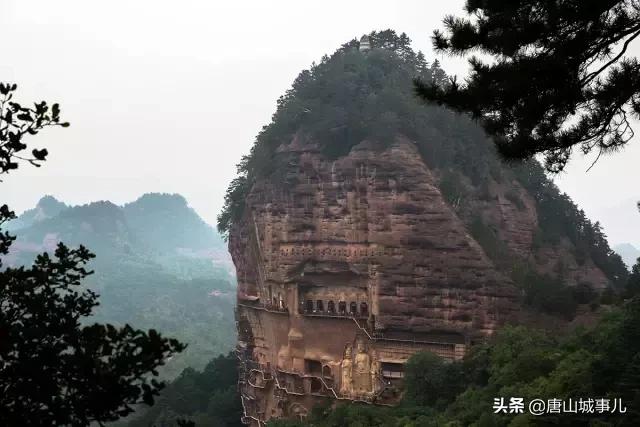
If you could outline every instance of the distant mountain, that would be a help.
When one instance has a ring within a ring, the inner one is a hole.
[[[35,208],[25,211],[17,218],[9,222],[6,227],[9,231],[13,231],[31,226],[36,223],[55,216],[69,207],[67,205],[59,201],[52,196],[46,195],[40,199]]]
[[[185,352],[175,357],[164,367],[163,376],[174,377],[186,367],[201,369],[212,358],[233,348],[235,340],[234,316],[235,280],[231,273],[231,262],[220,235],[201,219],[182,196],[175,194],[145,194],[136,201],[120,206],[108,201],[100,201],[78,206],[69,206],[49,196],[43,197],[36,207],[25,212],[12,224],[12,232],[18,236],[9,255],[2,259],[7,266],[29,265],[36,255],[45,251],[52,253],[59,241],[71,246],[84,245],[97,255],[89,267],[96,272],[86,280],[86,285],[99,294],[100,305],[89,322],[126,323],[142,329],[155,328],[167,335],[176,337],[189,345]]]
[[[170,253],[178,249],[190,249],[195,251],[216,248],[224,248],[224,242],[217,232],[210,226],[203,221],[193,209],[189,207],[183,196],[176,194],[162,194],[154,193],[144,195],[135,201],[124,206],[123,211],[128,224],[134,229],[141,242],[148,246],[144,249],[159,253]]]
[[[142,196],[138,199],[121,207],[108,201],[100,201],[78,206],[68,206],[50,196],[43,197],[36,207],[20,215],[11,229],[19,236],[8,262],[12,264],[28,262],[34,254],[44,250],[52,251],[59,240],[73,246],[84,244],[99,256],[111,257],[132,254],[171,263],[176,256],[197,259],[213,259],[223,263],[230,262],[222,238],[211,226],[204,222],[181,195],[150,193]]]
[[[131,246],[136,239],[129,229],[122,208],[108,201],[100,201],[80,206],[67,207],[56,215],[33,223],[31,226],[17,230],[18,239],[17,244],[18,248],[31,247],[37,248],[38,243],[42,245],[42,249],[49,250],[58,242],[62,241],[71,246],[85,245],[98,255],[112,256],[118,253],[126,253],[127,247]]]
[[[629,243],[622,243],[624,244],[619,244],[613,247],[613,248],[622,258],[625,264],[630,268],[635,264],[636,264],[637,260],[640,256],[640,250],[636,248],[636,247]]]

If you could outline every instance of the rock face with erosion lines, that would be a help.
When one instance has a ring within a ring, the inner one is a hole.
[[[304,416],[315,403],[329,398],[381,403],[397,403],[404,362],[415,352],[429,350],[448,359],[461,359],[470,343],[487,336],[513,313],[516,291],[510,280],[497,270],[441,195],[434,177],[411,142],[400,138],[384,151],[374,150],[366,141],[353,148],[349,154],[334,161],[327,160],[313,145],[298,145],[296,140],[279,150],[289,158],[286,176],[295,177],[294,183],[257,181],[247,198],[243,220],[231,230],[229,246],[237,270],[239,351],[243,374],[242,390],[247,422],[257,424],[270,418]]]

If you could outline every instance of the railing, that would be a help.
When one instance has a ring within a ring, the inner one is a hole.
[[[254,398],[245,394],[242,390],[243,389],[242,385],[247,384],[246,378],[247,372],[247,362],[251,362],[242,353],[246,353],[246,349],[239,349],[237,347],[235,353],[239,363],[239,370],[238,384],[240,392],[242,411],[241,422],[247,425],[251,424],[251,421],[255,421],[259,427],[266,426],[266,422],[252,415],[247,407],[248,406],[247,401],[251,401],[255,400]],[[250,411],[253,413],[256,411]]]
[[[268,369],[251,359],[246,349],[237,349],[236,354],[240,362],[239,385],[244,384],[256,389],[266,389],[268,382],[273,381],[277,391],[294,396],[303,396],[309,394],[321,397],[330,397],[337,400],[341,400],[386,406],[392,405],[379,402],[377,398],[384,394],[387,389],[387,385],[382,375],[378,375],[374,378],[378,383],[378,387],[373,387],[378,391],[368,396],[345,396],[335,390],[333,384],[329,385],[322,375],[307,374],[302,372],[270,368]],[[309,316],[347,318],[352,319],[358,328],[371,340],[375,341],[379,340],[408,343],[440,345],[456,345],[454,343],[385,337],[383,333],[371,332],[365,327],[361,325],[354,313],[331,313],[314,311],[302,314]],[[307,393],[304,388],[300,391],[288,389],[286,384],[282,385],[282,375],[294,376],[300,379],[317,379],[322,386],[320,392],[313,392]],[[246,401],[251,401],[250,407],[255,399],[241,392],[241,398],[243,410],[243,422],[252,421],[257,422],[258,427],[266,426],[266,422],[258,417],[249,414]],[[284,311],[271,310],[266,307],[246,304],[237,304],[251,308],[280,313],[288,313],[288,310]],[[254,374],[261,376],[260,384],[252,380]],[[258,411],[250,411],[254,414]]]
[[[394,338],[386,336],[381,332],[376,332],[370,333],[365,327],[361,326],[357,319],[352,317],[358,328],[366,334],[369,339],[374,341],[378,340],[400,342],[406,343],[423,344],[427,344],[445,346],[451,345],[455,347],[456,343],[451,342],[437,341],[433,341],[410,339]]]
[[[257,422],[258,426],[259,427],[266,426],[266,422],[258,418],[248,414],[247,407],[247,403],[246,405],[245,401],[247,397],[241,394],[241,402],[243,410],[243,414],[241,417],[241,422],[246,425],[250,424],[250,420]]]
[[[319,380],[322,385],[329,392],[329,395],[322,395],[316,392],[311,394],[332,397],[339,400],[346,400],[360,402],[369,404],[373,404],[374,397],[378,396],[383,392],[386,385],[383,380],[379,375],[375,377],[379,383],[378,391],[371,396],[363,397],[344,396],[335,391],[335,388],[327,383],[325,379],[321,376],[311,374],[307,374],[295,371],[289,371],[278,368],[266,372],[262,367],[256,368],[251,367],[250,372],[257,372],[261,374],[263,382],[274,380],[277,388],[283,391],[287,394],[300,396],[307,395],[305,391],[300,392],[291,390],[281,384],[278,374],[282,374],[299,377],[301,379],[309,378]],[[253,362],[254,366],[259,366],[257,363]],[[264,388],[262,385],[257,388]],[[247,381],[249,385],[253,384]]]
[[[385,392],[386,383],[380,375],[376,376],[379,385],[375,388],[379,390],[370,396],[358,397],[344,396],[335,391],[334,385],[329,385],[326,380],[322,376],[280,369],[266,369],[258,363],[253,360],[246,358],[246,352],[236,348],[236,355],[240,363],[239,376],[239,385],[247,384],[253,388],[264,389],[269,381],[274,381],[277,390],[289,395],[301,396],[308,395],[304,389],[302,392],[294,391],[290,391],[287,387],[282,385],[278,374],[293,376],[303,379],[317,379],[322,386],[322,391],[326,391],[326,393],[311,392],[309,394],[320,397],[331,397],[337,400],[345,400],[369,404],[374,404],[384,406],[393,406],[375,401],[375,399]],[[257,422],[259,427],[267,426],[265,421],[250,414],[247,406],[247,401],[253,402],[256,399],[241,392],[241,401],[243,409],[243,413],[242,422],[246,424],[251,420]],[[251,381],[252,373],[260,374],[262,377],[260,382],[264,384],[263,386]],[[250,411],[254,413],[257,411]]]
[[[368,319],[368,313],[357,313],[341,311],[317,310],[309,310],[304,308],[300,308],[299,313],[305,316],[316,317],[346,318],[356,319],[357,318],[364,319]]]
[[[238,302],[237,305],[238,306],[274,313],[283,314],[289,314],[289,311],[287,307],[282,308],[275,305],[270,304],[254,303],[253,304],[244,302],[242,303]]]

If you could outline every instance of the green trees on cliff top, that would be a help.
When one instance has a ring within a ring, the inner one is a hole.
[[[516,165],[502,163],[482,129],[467,117],[433,105],[425,105],[415,94],[414,79],[444,85],[448,79],[436,60],[429,65],[422,53],[413,51],[408,36],[388,30],[370,34],[372,49],[366,52],[359,51],[356,39],[346,43],[330,56],[324,56],[319,63],[300,73],[289,90],[279,99],[272,120],[258,135],[250,153],[238,164],[238,174],[228,188],[223,209],[218,218],[218,230],[225,235],[243,216],[245,198],[256,179],[270,179],[277,183],[287,181],[283,174],[287,154],[277,152],[277,147],[291,142],[295,137],[304,144],[317,144],[327,157],[334,158],[344,155],[356,144],[366,139],[384,149],[400,134],[414,141],[428,167],[442,173],[444,185],[448,176],[462,177],[471,184],[477,194],[482,194],[491,179],[500,182],[518,181],[536,201],[540,227],[538,240],[552,245],[565,238],[574,245],[577,260],[592,259],[614,284],[624,286],[627,271],[620,257],[611,250],[598,224],[590,221],[565,194],[561,193],[536,160],[528,160]]]
[[[271,123],[264,127],[257,137],[249,155],[245,156],[238,166],[238,176],[228,188],[224,208],[218,219],[218,227],[221,233],[227,233],[234,222],[242,216],[244,198],[253,182],[258,178],[272,177],[280,171],[285,158],[276,152],[277,146],[290,143],[296,134],[303,143],[317,143],[327,156],[333,158],[346,154],[355,145],[364,140],[376,142],[382,147],[392,142],[397,135],[404,135],[416,141],[429,140],[429,144],[420,145],[425,151],[425,158],[434,166],[452,161],[461,148],[457,142],[469,133],[481,138],[482,132],[468,121],[462,125],[453,122],[454,114],[440,108],[421,105],[413,94],[412,79],[418,77],[431,81],[433,76],[444,80],[444,73],[437,63],[429,65],[422,54],[413,52],[407,36],[389,30],[370,34],[373,47],[368,53],[359,52],[356,39],[346,43],[331,56],[324,56],[320,62],[301,72],[291,87],[278,101]],[[475,176],[483,173],[472,169],[484,166],[468,161],[469,174]],[[489,145],[479,145],[477,150],[488,151]]]

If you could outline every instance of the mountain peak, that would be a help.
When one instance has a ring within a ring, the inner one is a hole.
[[[55,217],[57,215],[68,208],[68,207],[65,203],[61,202],[51,195],[44,195],[38,202],[34,208],[25,211],[17,218],[9,223],[7,229],[13,231],[23,228],[25,228],[49,218]]]
[[[166,250],[170,248],[188,247],[199,249],[213,247],[220,244],[218,236],[209,225],[205,223],[195,210],[190,207],[186,199],[181,194],[159,193],[146,193],[133,202],[125,204],[123,208],[128,224],[133,227],[146,243],[157,250]]]
[[[108,200],[101,200],[75,206],[68,206],[51,196],[44,196],[33,209],[26,212],[10,224],[14,230],[21,230],[18,236],[22,241],[38,244],[48,235],[57,235],[59,239],[69,244],[85,244],[99,255],[115,251],[132,250],[147,254],[173,254],[181,251],[190,253],[222,247],[222,239],[198,215],[188,204],[185,198],[178,194],[156,193],[146,193],[136,200],[123,206],[119,206]]]
[[[84,213],[85,212],[99,213],[105,215],[122,215],[121,211],[121,207],[117,205],[110,201],[105,200],[96,201],[87,203],[83,205],[74,206],[68,210],[69,212],[73,212],[74,214],[78,212]]]
[[[53,206],[62,206],[66,207],[67,205],[64,203],[55,198],[54,196],[50,195],[45,195],[38,201],[36,207],[45,208]]]
[[[36,214],[36,219],[42,219],[51,217],[56,215],[69,206],[58,200],[54,197],[50,195],[44,195],[38,202],[35,208]]]
[[[170,203],[177,206],[187,206],[188,204],[186,199],[182,195],[175,193],[145,193],[136,200],[125,205],[143,204],[150,203],[163,203],[165,204]]]

